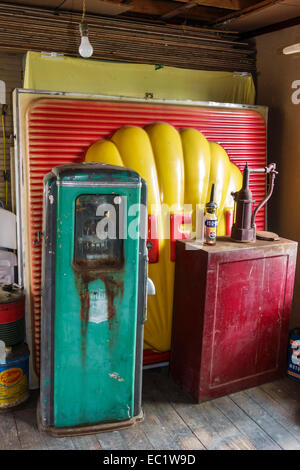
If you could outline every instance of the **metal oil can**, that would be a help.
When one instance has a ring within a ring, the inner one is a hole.
[[[0,411],[8,410],[24,402],[29,396],[28,382],[29,368],[29,352],[27,344],[23,343],[19,345],[2,348],[1,346],[0,357]]]
[[[85,434],[129,426],[142,418],[141,397],[143,328],[146,314],[147,282],[146,213],[147,186],[143,179],[134,171],[101,163],[84,163],[75,165],[64,165],[56,167],[44,179],[43,269],[42,282],[42,351],[40,395],[38,414],[39,428],[55,435]]]
[[[288,367],[287,372],[288,376],[299,381],[300,381],[300,327],[293,329],[290,334],[289,340],[288,357]]]

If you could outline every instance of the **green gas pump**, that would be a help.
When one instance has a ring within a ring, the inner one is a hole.
[[[40,398],[38,413],[39,428],[55,435],[81,434],[130,426],[142,418],[141,397],[142,377],[143,326],[146,316],[147,280],[146,217],[147,197],[147,187],[145,182],[135,171],[101,163],[83,163],[55,167],[44,179],[44,205],[42,291],[42,320]]]

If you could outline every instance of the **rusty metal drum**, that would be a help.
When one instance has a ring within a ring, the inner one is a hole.
[[[4,342],[6,347],[14,346],[23,342],[25,337],[25,297],[23,289],[13,284],[3,285],[0,288],[0,341]]]

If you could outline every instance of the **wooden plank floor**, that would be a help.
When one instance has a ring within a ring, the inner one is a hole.
[[[300,450],[300,383],[287,378],[197,405],[168,377],[167,368],[144,371],[143,406],[145,417],[144,422],[126,430],[103,433],[95,435],[64,438],[54,438],[38,431],[36,420],[36,406],[38,391],[32,392],[29,400],[18,409],[0,414],[0,450],[26,449],[95,450],[135,450],[139,449],[178,450],[224,450],[228,449],[243,450]]]

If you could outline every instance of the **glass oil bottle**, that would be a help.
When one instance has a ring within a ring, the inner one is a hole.
[[[216,245],[216,236],[218,221],[217,214],[216,216],[217,205],[214,201],[215,189],[215,184],[212,184],[211,190],[210,201],[206,204],[205,208],[204,225],[204,244],[209,245]]]

